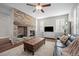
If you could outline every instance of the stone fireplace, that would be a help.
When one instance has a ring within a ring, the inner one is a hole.
[[[30,30],[30,36],[35,36],[35,30]]]
[[[34,32],[35,28],[36,24],[35,26],[36,22],[35,18],[34,18],[31,16],[19,10],[15,9],[13,9],[14,17],[14,26],[15,24],[14,33],[14,37],[19,38],[27,37],[34,36],[35,36],[35,30]]]
[[[18,37],[20,38],[24,37],[27,37],[27,27],[23,26],[18,26]]]

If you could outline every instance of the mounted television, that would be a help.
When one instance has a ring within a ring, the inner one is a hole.
[[[45,32],[53,32],[53,26],[46,26],[44,29]]]

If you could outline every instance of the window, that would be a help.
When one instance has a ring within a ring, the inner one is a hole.
[[[77,6],[76,15],[76,34],[79,34],[79,6]]]
[[[56,32],[64,32],[64,31],[65,19],[57,19],[56,22]]]

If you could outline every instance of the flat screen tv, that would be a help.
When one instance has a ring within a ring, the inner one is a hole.
[[[53,26],[46,26],[44,29],[45,32],[53,32]]]

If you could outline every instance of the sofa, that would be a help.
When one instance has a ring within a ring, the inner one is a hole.
[[[10,38],[0,38],[0,56],[8,56],[6,55],[10,56],[14,55],[12,56],[16,55],[20,55],[24,50],[24,46],[22,42],[20,42],[12,44],[11,40],[8,39]]]
[[[77,37],[79,36],[77,35],[72,35],[68,36],[68,38],[65,44],[64,45],[61,41],[61,38],[57,38],[56,42],[55,43],[54,51],[53,55],[56,56],[67,56],[63,54],[65,52],[63,50],[69,47],[69,44],[70,46],[73,42],[74,45],[74,41],[75,42]],[[67,51],[67,55],[69,56],[73,56],[70,54],[69,55]],[[71,43],[68,43],[69,42]],[[77,46],[78,46],[78,45],[77,44]],[[75,56],[75,55],[74,54],[74,56]]]

